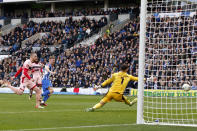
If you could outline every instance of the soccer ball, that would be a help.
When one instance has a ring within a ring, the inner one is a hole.
[[[191,88],[192,87],[188,84],[183,84],[182,89],[185,91],[189,91]]]

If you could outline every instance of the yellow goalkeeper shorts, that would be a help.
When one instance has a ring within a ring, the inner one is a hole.
[[[124,102],[125,100],[126,99],[127,99],[124,95],[119,93],[113,92],[108,92],[103,98],[101,101],[105,103],[109,102],[113,99],[116,101],[120,102]]]

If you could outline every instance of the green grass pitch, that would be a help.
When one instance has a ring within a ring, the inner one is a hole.
[[[48,131],[196,131],[197,128],[191,127],[184,127],[149,125],[136,125],[136,114],[137,116],[136,105],[130,107],[122,103],[115,102],[113,101],[107,104],[102,108],[94,112],[85,112],[85,108],[91,107],[98,102],[103,96],[97,96],[67,95],[53,95],[48,101],[48,106],[44,109],[34,109],[35,101],[35,95],[33,100],[28,100],[28,95],[25,94],[21,96],[19,96],[12,94],[0,94],[0,131],[6,130],[13,131],[39,131],[43,130]],[[131,96],[130,99],[134,99]]]

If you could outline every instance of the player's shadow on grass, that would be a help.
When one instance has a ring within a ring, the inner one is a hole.
[[[97,110],[94,112],[118,112],[116,113],[120,112],[118,113],[125,112],[136,112],[136,110],[132,110],[131,108],[131,110],[127,109],[119,109],[115,110],[109,109],[103,109],[101,110]]]

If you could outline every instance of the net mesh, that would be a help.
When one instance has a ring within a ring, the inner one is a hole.
[[[145,73],[145,77],[149,77],[153,76],[157,77],[155,81],[149,81],[145,84],[144,101],[144,106],[143,115],[145,123],[159,123],[178,124],[182,124],[197,125],[197,89],[197,67],[197,15],[196,17],[197,9],[197,0],[173,0],[169,1],[163,0],[153,0],[148,2],[147,6],[146,29]],[[183,83],[187,83],[192,86],[192,90],[186,92],[182,88]]]

